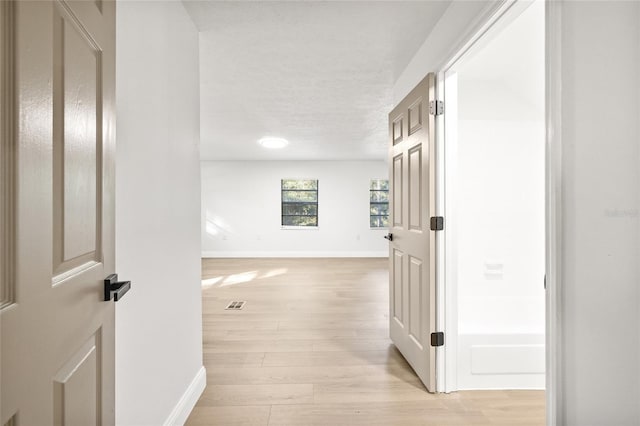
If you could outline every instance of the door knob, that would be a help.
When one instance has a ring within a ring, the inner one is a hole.
[[[388,234],[384,236],[384,238],[390,241],[393,241],[393,235],[392,233],[388,233]]]
[[[130,290],[131,286],[131,281],[124,281],[118,282],[118,274],[110,274],[104,281],[104,301],[109,301],[113,298],[114,302],[118,301]]]

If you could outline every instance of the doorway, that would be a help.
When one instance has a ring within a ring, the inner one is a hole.
[[[544,389],[545,379],[545,109],[545,6],[543,2],[517,2],[510,5],[441,75],[446,105],[444,136],[445,187],[444,198],[447,223],[445,238],[445,325],[447,336],[442,386],[446,392],[473,389]]]

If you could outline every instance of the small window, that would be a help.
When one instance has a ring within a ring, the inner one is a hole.
[[[388,186],[389,184],[388,180],[382,179],[372,179],[370,183],[370,228],[384,228],[388,227],[389,207],[389,190]]]
[[[281,194],[282,210],[281,222],[282,226],[313,227],[318,227],[318,180],[293,180],[283,179],[281,182]]]

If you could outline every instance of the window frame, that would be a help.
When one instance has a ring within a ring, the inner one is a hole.
[[[389,227],[388,223],[389,217],[389,179],[374,178],[369,180],[369,226],[371,230],[388,229]],[[372,214],[372,207],[375,205],[387,205],[387,215]],[[385,217],[387,218],[387,226],[372,226],[372,218],[383,218]],[[372,200],[372,193],[377,193],[381,192],[387,194],[387,201],[376,201]],[[373,189],[372,187],[374,181],[386,181],[387,185],[387,189]]]
[[[318,229],[319,223],[319,179],[305,178],[283,178],[280,182],[280,191],[281,199],[280,204],[281,208],[280,221],[281,229],[309,230]],[[315,205],[315,214],[311,215],[295,214],[285,214],[285,205]],[[284,192],[308,192],[312,193],[315,192],[315,201],[285,201]],[[315,181],[315,189],[284,189],[284,181]],[[284,217],[315,217],[315,225],[284,225]]]

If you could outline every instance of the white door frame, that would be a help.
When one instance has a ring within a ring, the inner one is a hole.
[[[443,253],[438,262],[439,273],[436,284],[438,309],[437,318],[439,329],[445,332],[445,345],[438,354],[436,365],[437,388],[439,392],[457,391],[457,278],[455,269],[457,248],[455,242],[455,220],[449,220],[455,213],[454,195],[456,190],[455,167],[454,159],[457,148],[455,123],[446,117],[456,116],[457,104],[446,99],[447,91],[456,91],[456,85],[450,83],[456,79],[455,69],[472,52],[482,47],[533,3],[529,0],[504,0],[495,6],[492,13],[480,20],[475,31],[468,41],[447,60],[438,75],[437,86],[438,99],[445,101],[445,120],[436,132],[436,143],[440,154],[436,159],[439,174],[437,193],[442,194],[437,203],[443,208],[446,224],[443,236],[438,243],[438,253]],[[559,174],[559,148],[557,139],[550,143],[553,133],[552,123],[558,123],[557,98],[558,90],[547,83],[546,204],[546,274],[549,291],[546,292],[546,390],[547,424],[555,425],[557,385],[558,360],[558,318],[551,313],[557,312],[557,294],[554,283],[560,268],[557,262],[558,236],[556,226],[559,222],[560,195],[558,191]],[[557,52],[547,41],[547,81],[549,81],[549,71],[560,64]],[[550,19],[550,12],[553,2],[548,2],[546,11],[547,33],[558,23]],[[452,98],[456,98],[455,93],[450,92]]]
[[[561,44],[561,3],[547,0],[545,13],[546,73],[545,79],[546,89],[546,216],[546,269],[545,273],[546,287],[545,297],[546,305],[546,411],[548,426],[556,426],[561,413],[563,391],[561,378],[562,352],[561,314],[562,304],[562,295],[560,279],[562,275],[562,264],[560,255],[562,247],[562,239],[561,228],[563,223],[562,210],[562,144],[560,128],[561,124]]]

